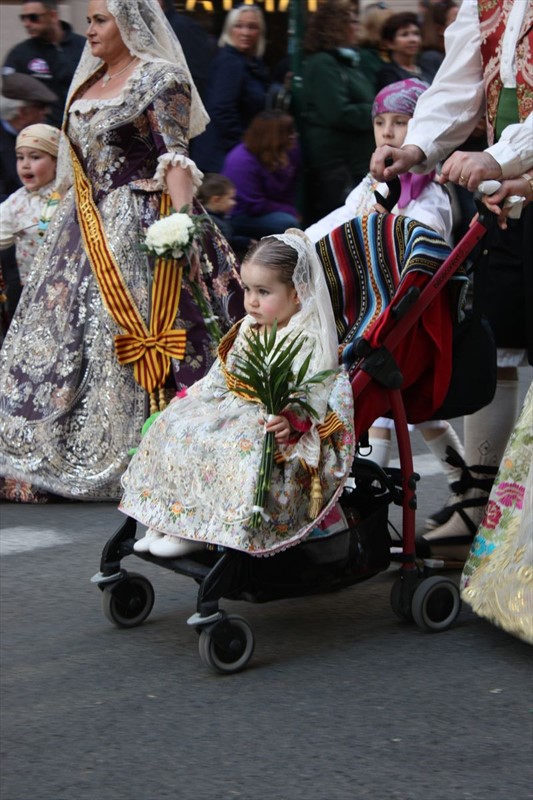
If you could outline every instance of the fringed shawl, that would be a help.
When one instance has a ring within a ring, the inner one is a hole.
[[[437,233],[406,217],[373,213],[367,216],[357,217],[336,229],[317,243],[316,247],[324,269],[333,304],[339,341],[344,345],[363,335],[378,347],[384,335],[394,323],[390,308],[392,297],[397,301],[412,286],[424,287],[450,252],[450,248]],[[444,287],[394,352],[404,378],[403,393],[409,421],[420,422],[429,419],[442,403],[449,385],[451,369],[452,323],[457,318],[461,292]],[[358,433],[369,427],[376,418],[390,410],[386,392],[376,384],[371,384],[364,393],[364,398],[356,398],[355,424]],[[466,284],[466,276],[461,272],[451,282],[456,286]]]
[[[387,214],[372,214],[357,217],[337,228],[317,242],[316,247],[323,266],[333,305],[339,342],[346,343],[363,334],[389,304],[400,282],[400,278],[415,269],[431,276],[450,253],[450,248],[438,234],[409,218]]]

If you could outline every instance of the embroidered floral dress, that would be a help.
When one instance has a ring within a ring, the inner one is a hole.
[[[22,187],[9,196],[0,206],[0,250],[15,244],[17,263],[21,285],[25,285],[34,259],[42,243],[42,237],[39,232],[39,221],[44,208],[50,198],[54,185],[51,183],[34,192],[29,192],[26,188]]]
[[[26,481],[63,496],[80,499],[119,499],[120,477],[128,463],[128,450],[137,444],[142,424],[148,415],[146,392],[134,382],[131,365],[120,366],[115,355],[114,338],[120,331],[105,308],[83,246],[71,188],[62,201],[50,225],[2,349],[0,364],[0,475]],[[201,176],[188,156],[189,88],[180,69],[165,62],[140,62],[121,95],[109,100],[74,99],[69,113],[68,134],[89,179],[109,243],[136,304],[147,320],[153,264],[139,248],[146,228],[158,217],[165,168],[178,164],[192,169],[196,185]],[[242,316],[242,298],[234,270],[235,260],[225,241],[212,230],[204,235],[203,281],[223,328]],[[214,358],[212,340],[184,278],[175,327],[187,329],[186,357],[172,366],[177,387],[189,385],[206,373]]]
[[[353,399],[348,377],[342,372],[325,387],[318,389],[318,397],[311,395],[310,402],[323,420],[328,408],[335,412],[342,425],[335,433],[319,442],[316,423],[301,437],[308,437],[308,442],[284,446],[279,452],[285,460],[274,464],[271,489],[265,507],[266,516],[258,529],[249,528],[263,447],[262,426],[258,423],[262,407],[227,390],[220,360],[216,360],[208,375],[188,390],[187,396],[177,399],[157,418],[143,439],[123,479],[124,493],[119,509],[145,524],[165,533],[262,555],[269,554],[295,544],[315,526],[308,514],[309,508],[311,476],[298,457],[298,452],[309,452],[308,466],[318,467],[324,503],[319,520],[331,509],[347,478],[353,457]],[[245,347],[246,333],[253,321],[246,316],[225,363],[230,372],[235,366],[235,358]],[[311,335],[295,360],[295,371],[314,347]],[[308,375],[315,374],[311,363]],[[289,332],[286,327],[277,336]]]
[[[533,384],[527,394],[521,415],[510,439],[491,492],[484,519],[478,530],[462,576],[462,597],[479,615],[533,644]]]

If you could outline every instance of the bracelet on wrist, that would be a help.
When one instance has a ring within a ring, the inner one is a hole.
[[[533,201],[533,176],[527,173],[525,173],[520,176],[521,179],[525,180],[528,184],[531,195],[529,199]]]

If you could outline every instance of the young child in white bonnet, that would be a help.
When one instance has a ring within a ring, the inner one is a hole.
[[[39,229],[39,222],[46,207],[48,218],[55,207],[52,197],[56,174],[57,157],[61,130],[47,124],[41,123],[26,127],[19,133],[16,142],[17,172],[23,186],[8,197],[0,206],[0,249],[5,249],[15,243],[17,261],[21,284],[25,286],[36,253],[42,239],[43,224]]]

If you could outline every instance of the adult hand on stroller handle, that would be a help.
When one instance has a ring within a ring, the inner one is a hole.
[[[477,152],[455,151],[446,160],[442,166],[441,172],[437,179],[439,183],[443,184],[449,181],[457,184],[474,193],[482,181],[502,180],[502,171],[500,165],[491,154],[486,151]]]
[[[399,177],[394,177],[386,181],[389,191],[387,197],[385,198],[377,191],[373,192],[376,198],[376,202],[386,210],[386,211],[391,212],[394,207],[397,203],[401,194],[401,185]],[[391,167],[393,163],[393,158],[390,156],[385,159],[385,167]]]
[[[507,218],[518,219],[522,212],[524,206],[527,202],[526,195],[516,193],[523,190],[520,177],[518,180],[509,180],[502,182],[494,180],[483,181],[479,184],[478,189],[477,198],[480,202],[479,206],[486,213],[485,208],[498,217],[498,225],[504,229],[507,227]]]
[[[375,149],[370,164],[370,171],[374,178],[380,181],[389,181],[408,171],[414,166],[422,163],[425,159],[425,154],[420,148],[414,145],[405,145],[400,148],[391,147],[390,145],[384,145]]]

